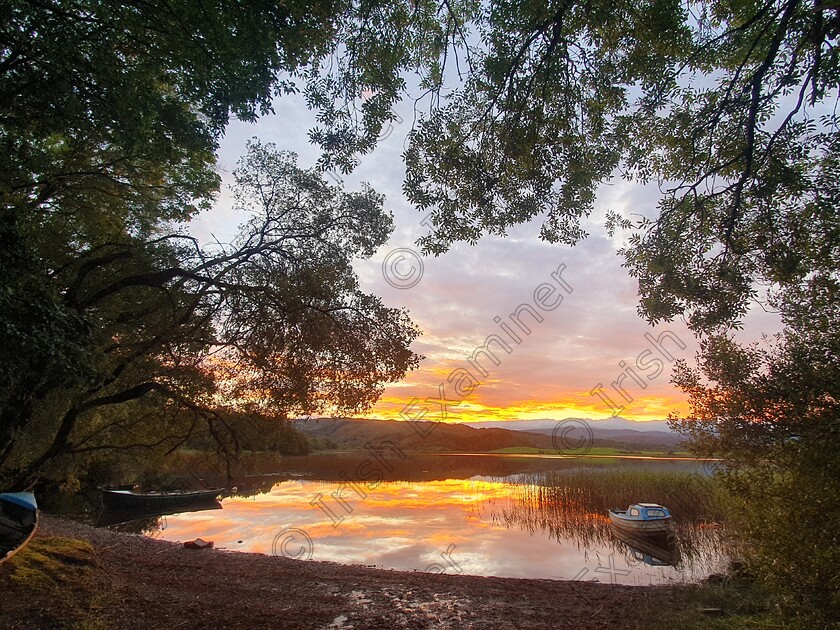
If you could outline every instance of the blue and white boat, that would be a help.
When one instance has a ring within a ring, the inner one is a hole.
[[[653,503],[639,503],[630,505],[627,510],[609,510],[609,516],[611,524],[618,528],[629,532],[642,533],[665,532],[671,525],[671,515],[668,509],[661,505]]]
[[[35,498],[32,493],[19,492],[21,493],[0,493],[0,563],[5,561],[26,546],[34,535],[38,525],[38,510]]]

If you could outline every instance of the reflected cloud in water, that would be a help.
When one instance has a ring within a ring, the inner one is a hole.
[[[656,566],[643,560],[650,550],[634,548],[612,534],[601,504],[612,499],[580,477],[574,490],[554,479],[550,488],[539,483],[542,479],[479,479],[431,479],[420,481],[383,481],[372,487],[362,486],[365,498],[350,488],[341,494],[343,505],[333,498],[339,484],[333,480],[291,479],[275,483],[267,493],[225,498],[222,510],[187,513],[159,520],[151,535],[181,542],[199,537],[214,541],[217,548],[271,554],[274,538],[285,529],[295,528],[305,531],[313,542],[312,559],[406,570],[426,570],[430,565],[445,566],[448,573],[458,572],[442,560],[441,554],[453,545],[451,559],[467,574],[531,578],[578,579],[629,584],[647,584],[674,581],[697,581],[721,568],[726,561],[722,529],[715,523],[687,514],[674,532],[674,541],[683,553],[676,566]],[[319,495],[334,513],[332,517],[312,501]]]

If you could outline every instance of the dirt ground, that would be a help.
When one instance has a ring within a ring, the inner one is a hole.
[[[635,587],[594,583],[518,579],[394,571],[216,550],[187,550],[180,544],[109,531],[46,516],[31,547],[0,567],[0,628],[156,628],[409,629],[511,629],[562,628],[589,629],[642,627],[659,609],[673,604],[673,587]],[[48,549],[54,536],[88,541],[84,553],[64,553],[62,571],[51,566],[48,551],[39,556],[38,548]],[[55,574],[47,580],[26,573],[33,563]]]

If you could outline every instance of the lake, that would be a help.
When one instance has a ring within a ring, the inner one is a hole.
[[[725,518],[715,500],[712,481],[700,462],[677,460],[404,454],[402,459],[387,451],[364,453],[283,458],[280,463],[253,463],[236,474],[237,491],[221,500],[222,508],[158,517],[116,526],[166,540],[183,541],[199,537],[214,541],[216,548],[394,569],[527,578],[573,579],[637,585],[698,581],[712,573],[723,571],[728,560]],[[609,526],[606,509],[643,501],[661,503],[671,508],[676,523],[671,537],[656,539],[629,540]],[[203,483],[213,478],[213,471],[201,470]]]

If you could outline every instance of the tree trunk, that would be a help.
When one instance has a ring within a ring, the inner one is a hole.
[[[68,451],[69,438],[76,423],[79,412],[78,407],[73,407],[66,412],[56,435],[50,447],[36,459],[14,475],[10,484],[12,491],[24,491],[33,486],[47,465]]]

